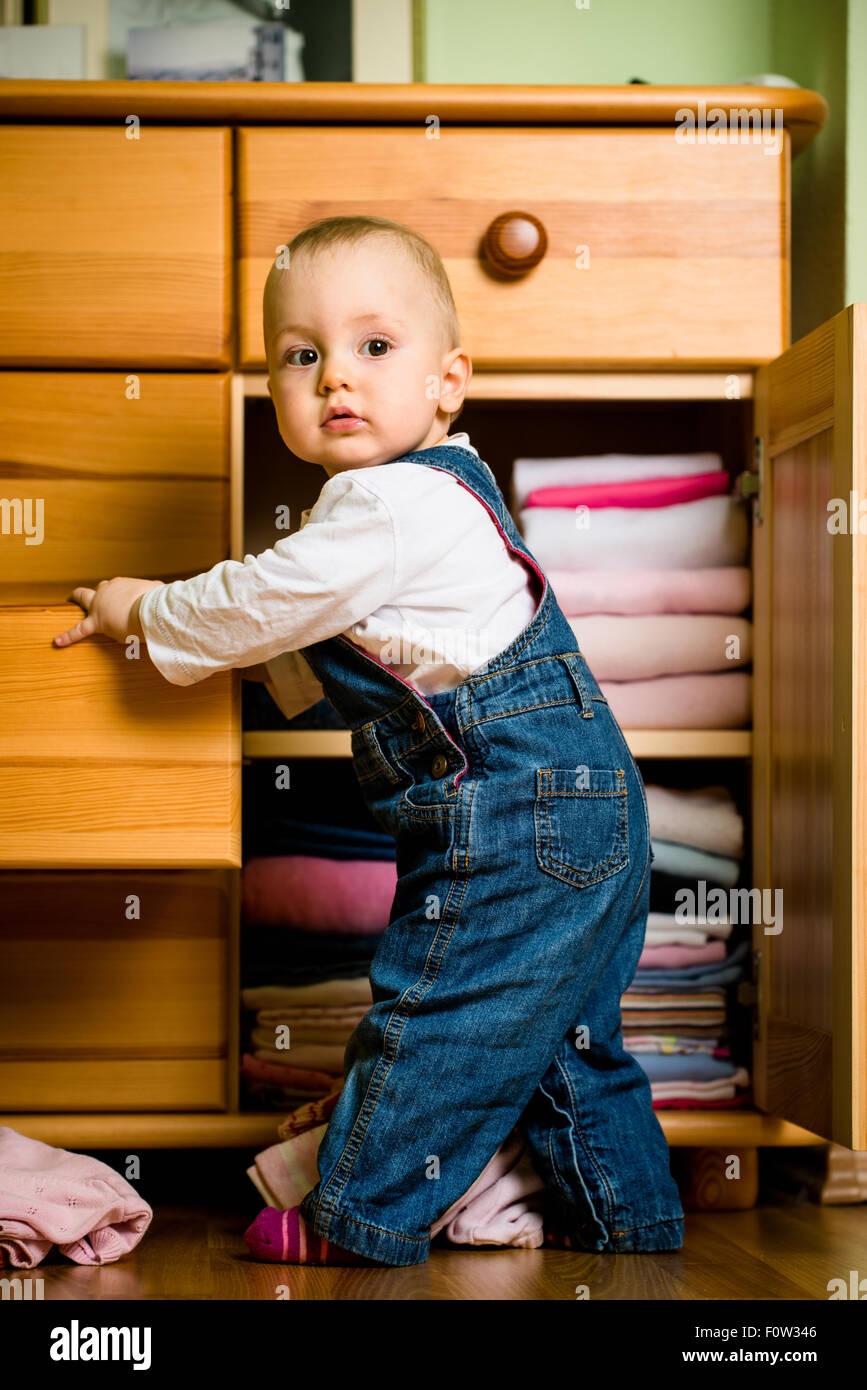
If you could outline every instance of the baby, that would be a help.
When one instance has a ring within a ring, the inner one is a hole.
[[[435,250],[412,230],[382,218],[348,216],[315,223],[297,235],[269,274],[263,302],[269,385],[282,438],[296,457],[320,464],[329,477],[300,528],[265,552],[168,585],[120,577],[71,595],[88,613],[58,644],[103,632],[120,641],[137,632],[162,675],[183,686],[236,666],[262,679],[290,717],[325,696],[350,729],[354,771],[373,818],[396,839],[397,886],[389,922],[370,968],[372,1006],[346,1044],[344,1084],[318,1152],[319,1182],[290,1213],[278,1212],[280,1258],[289,1262],[419,1264],[429,1256],[432,1228],[469,1188],[514,1129],[545,1186],[545,1224],[553,1242],[596,1252],[659,1251],[682,1247],[683,1213],[646,1073],[622,1044],[620,1000],[636,969],[646,929],[651,855],[646,800],[639,770],[542,571],[518,533],[493,475],[464,434],[448,435],[471,377],[446,273]]]

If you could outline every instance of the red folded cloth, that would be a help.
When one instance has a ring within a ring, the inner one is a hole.
[[[527,496],[524,507],[576,507],[580,505],[591,507],[660,507],[727,493],[730,489],[730,479],[726,471],[718,471],[677,477],[661,477],[624,482],[550,487],[536,489]]]

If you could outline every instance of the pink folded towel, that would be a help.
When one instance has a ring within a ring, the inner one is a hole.
[[[92,1157],[57,1148],[25,1136],[8,1127],[0,1125],[0,1267],[33,1268],[48,1254],[53,1244],[75,1263],[101,1265],[115,1262],[137,1245],[152,1220],[152,1208],[121,1175],[104,1163]]]
[[[599,682],[601,693],[605,695],[618,722],[624,729],[655,728],[746,728],[751,721],[751,676],[743,670],[719,673],[660,676],[653,679],[616,682]]]
[[[724,960],[726,955],[726,946],[724,941],[719,940],[695,947],[671,945],[645,945],[639,958],[638,968],[659,968],[668,969],[699,964],[711,963]]]
[[[658,613],[742,613],[751,602],[751,572],[749,567],[732,565],[697,569],[660,569],[629,570],[607,569],[580,571],[548,568],[546,577],[564,614],[569,617],[597,613],[649,614]]]
[[[523,505],[528,508],[536,506],[549,507],[659,507],[726,493],[731,488],[728,473],[716,471],[686,475],[680,478],[660,477],[620,482],[538,488],[529,494]]]
[[[382,933],[388,925],[397,882],[396,866],[393,860],[339,860],[301,854],[249,858],[243,870],[243,918],[247,925],[285,926],[305,931],[362,935]]]
[[[702,672],[726,671],[746,665],[752,660],[752,622],[735,616],[711,614],[658,614],[630,615],[590,614],[568,620],[580,649],[597,682],[608,680],[619,681],[644,680],[660,676]]]

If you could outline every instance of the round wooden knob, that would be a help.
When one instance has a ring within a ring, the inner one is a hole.
[[[484,252],[491,265],[502,274],[516,277],[523,275],[541,261],[547,251],[547,233],[541,221],[530,213],[519,211],[511,211],[500,215],[489,225],[484,238]]]

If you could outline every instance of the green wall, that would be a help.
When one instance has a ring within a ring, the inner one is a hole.
[[[848,0],[847,102],[846,193],[846,274],[845,303],[867,302],[867,0]]]
[[[772,0],[729,0],[723,5],[700,0],[589,0],[589,8],[577,9],[575,0],[424,0],[421,23],[425,37],[423,70],[418,79],[429,82],[488,83],[622,84],[637,76],[655,84],[726,83],[771,69]]]
[[[792,165],[792,337],[794,341],[851,302],[867,300],[867,0],[730,0],[724,5],[698,0],[590,0],[585,9],[569,0],[417,0],[417,81],[457,83],[623,84],[636,76],[657,84],[731,84],[747,76],[768,72],[781,74],[824,95],[831,111],[826,126]]]
[[[821,92],[830,107],[826,125],[792,164],[792,337],[794,341],[844,307],[847,302],[846,271],[846,98],[847,0],[776,0],[774,19],[774,52],[779,71],[803,86]]]

